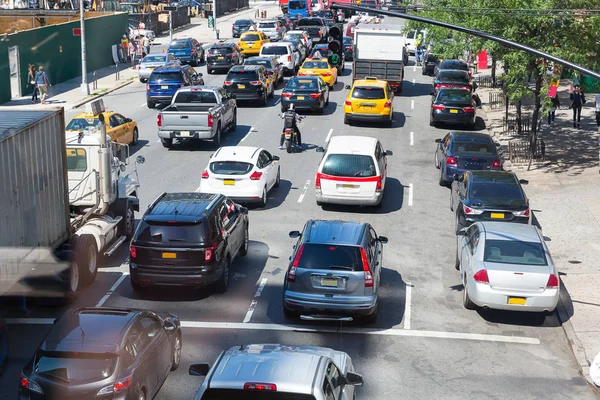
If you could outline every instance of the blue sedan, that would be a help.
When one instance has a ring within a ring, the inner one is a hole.
[[[468,170],[502,170],[502,165],[497,150],[496,145],[488,134],[473,132],[450,132],[442,139],[437,139],[434,141],[438,144],[435,154],[435,166],[440,170],[439,183],[442,186],[446,186],[452,182],[454,174],[461,174]]]

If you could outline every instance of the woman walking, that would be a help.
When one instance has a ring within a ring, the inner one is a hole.
[[[28,79],[27,87],[32,86],[33,90],[32,91],[32,95],[31,102],[35,104],[38,100],[38,90],[36,82],[35,71],[35,65],[31,64],[28,68],[28,74],[27,81]]]
[[[47,95],[48,91],[48,87],[50,86],[48,78],[46,73],[43,69],[43,66],[40,65],[38,70],[36,73],[35,77],[36,85],[39,89],[39,90],[41,97],[41,103],[45,105],[45,99]]]
[[[573,128],[580,128],[580,124],[581,114],[582,108],[586,101],[585,98],[585,94],[581,90],[579,85],[575,85],[573,93],[570,94],[571,106],[573,110]]]
[[[555,96],[551,98],[551,107],[549,111],[548,112],[548,124],[550,125],[554,123],[555,121],[555,114],[556,110],[560,107],[560,103],[557,93]]]

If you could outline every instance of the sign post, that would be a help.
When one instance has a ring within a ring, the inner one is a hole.
[[[170,41],[174,40],[173,39],[173,30],[172,15],[172,11],[174,11],[178,8],[174,6],[167,6],[163,8],[164,10],[169,11],[169,29]]]
[[[82,79],[81,86],[81,93],[88,95],[90,94],[89,86],[87,80],[87,63],[86,52],[85,29],[84,6],[84,0],[80,0],[79,4],[80,10],[80,26],[81,48],[81,58],[82,70],[81,74]],[[75,35],[75,28],[72,33]]]

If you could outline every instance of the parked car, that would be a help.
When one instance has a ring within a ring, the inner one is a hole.
[[[213,286],[217,292],[226,292],[230,281],[230,266],[238,256],[243,257],[248,253],[248,210],[222,195],[202,193],[163,193],[148,208],[138,225],[130,245],[130,281],[134,290],[142,291],[156,285],[201,287]]]
[[[174,55],[176,57],[183,63],[188,63],[192,66],[196,66],[205,60],[205,54],[202,44],[195,39],[190,38],[173,39],[168,45],[167,52]]]
[[[460,175],[455,175],[452,184],[450,209],[455,212],[455,228],[457,232],[477,221],[499,221],[531,224],[532,216],[528,199],[520,185],[529,183],[525,180],[519,180],[514,173],[502,171],[467,171]]]
[[[241,36],[241,34],[247,31],[255,31],[256,29],[256,25],[253,20],[246,19],[242,19],[240,20],[236,20],[232,25],[232,36],[233,38],[237,38]]]
[[[290,104],[294,104],[296,110],[316,110],[323,113],[329,102],[329,87],[321,77],[317,76],[307,76],[303,77],[293,77],[289,79],[281,95],[281,113],[285,112],[289,107]]]
[[[455,59],[444,59],[439,61],[439,62],[435,67],[434,73],[436,77],[439,75],[440,71],[445,70],[450,70],[463,71],[467,73],[470,79],[471,78],[471,74],[468,63],[466,61]]]
[[[262,32],[252,31],[248,31],[241,34],[238,44],[244,56],[255,56],[259,54],[263,44],[270,42],[269,38]]]
[[[274,97],[275,83],[271,77],[264,66],[256,65],[244,65],[242,66],[235,66],[230,69],[224,82],[224,87],[227,93],[235,95],[237,100],[257,101],[265,106],[268,104],[268,98]]]
[[[159,53],[155,54],[150,54],[143,58],[139,65],[138,72],[138,77],[140,82],[145,83],[147,82],[153,70],[160,66],[171,65],[179,65],[182,63],[174,55],[167,53]]]
[[[465,125],[470,128],[474,127],[477,119],[477,115],[476,111],[477,107],[475,100],[471,91],[466,89],[440,88],[432,98],[430,113],[430,126],[435,126],[439,123],[454,124],[458,124]]]
[[[210,158],[207,166],[202,173],[198,191],[204,193],[220,193],[237,202],[244,203],[258,203],[261,208],[266,206],[268,192],[280,185],[280,171],[279,156],[273,155],[266,150],[258,147],[240,146],[226,146],[218,149]]]
[[[387,156],[394,154],[389,150],[384,150],[382,145],[376,138],[361,136],[332,136],[325,150],[320,146],[316,151],[325,153],[317,168],[315,183],[317,206],[326,203],[369,206],[380,206],[383,200],[387,174]]]
[[[170,103],[177,90],[185,86],[204,85],[204,81],[201,73],[197,73],[191,66],[185,65],[166,65],[153,70],[146,85],[146,96],[148,108],[153,108],[158,104]]]
[[[344,124],[350,124],[356,120],[382,122],[389,126],[392,126],[393,114],[393,105],[394,93],[387,81],[376,78],[367,77],[366,79],[359,79],[355,80],[352,87],[346,86],[349,92],[344,103]]]
[[[137,144],[139,137],[139,132],[137,122],[118,113],[110,111],[103,112],[106,123],[106,132],[112,141],[121,144],[127,144],[133,146]],[[95,115],[90,112],[85,112],[77,115],[68,123],[65,129],[67,133],[70,133],[91,131],[95,133],[100,133],[100,123],[99,116]]]
[[[212,367],[207,363],[191,364],[189,372],[192,376],[206,376],[195,396],[195,400],[236,399],[256,400],[261,399],[277,399],[304,400],[319,399],[323,400],[346,399],[355,399],[355,386],[361,386],[364,378],[355,371],[351,358],[347,353],[328,348],[312,346],[293,346],[277,344],[252,344],[232,347],[221,353]],[[269,365],[275,368],[264,368]]]
[[[244,65],[259,65],[264,66],[267,72],[270,76],[274,83],[275,87],[280,83],[284,83],[284,76],[283,65],[279,62],[278,57],[274,56],[266,56],[264,57],[251,57],[244,60]]]
[[[294,50],[290,43],[268,43],[263,45],[260,51],[259,56],[277,56],[284,69],[284,72],[288,73],[292,75],[296,72],[299,65],[299,55]]]
[[[283,294],[283,312],[288,319],[300,316],[305,320],[320,320],[347,321],[361,317],[369,323],[373,323],[377,320],[379,300],[379,290],[381,283],[381,271],[383,264],[383,245],[388,241],[386,237],[378,236],[370,224],[354,222],[319,220],[309,220],[301,231],[291,231],[289,237],[297,239],[288,269],[285,275]]]
[[[215,43],[207,51],[206,61],[207,71],[210,74],[216,71],[228,70],[233,66],[243,64],[243,57],[236,43]]]
[[[477,222],[468,228],[460,231],[457,237],[456,269],[460,271],[463,288],[463,306],[468,309],[474,309],[479,307],[503,310],[553,313],[557,305],[560,291],[560,284],[555,266],[541,231],[536,226],[515,224],[504,222]]]
[[[474,89],[476,89],[476,85],[469,77],[468,73],[463,71],[457,70],[440,70],[437,76],[434,80],[431,90],[431,94],[435,97],[438,91],[443,88],[454,89],[462,89],[467,90],[473,92]]]
[[[175,315],[143,310],[93,307],[68,310],[57,320],[20,374],[19,385],[19,399],[61,398],[66,399],[95,399],[100,398],[123,399],[150,399],[155,396],[171,372],[178,368],[181,360],[182,337],[180,321]]]
[[[257,24],[257,30],[264,33],[271,41],[277,41],[282,39],[286,29],[283,26],[279,20],[275,19],[270,20],[259,21]]]

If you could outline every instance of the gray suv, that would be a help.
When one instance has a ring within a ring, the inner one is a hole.
[[[233,347],[221,353],[211,369],[208,363],[194,364],[189,367],[189,374],[195,376],[206,376],[195,396],[195,400],[229,400],[233,399],[256,400],[356,400],[355,386],[363,385],[363,377],[355,371],[350,356],[346,353],[328,348],[312,346],[289,346],[278,344],[252,344]]]
[[[308,220],[302,232],[292,231],[289,236],[298,239],[284,280],[283,301],[284,315],[288,318],[300,317],[304,320],[327,320],[350,321],[356,317],[362,317],[369,323],[377,322],[378,300],[383,252],[383,246],[389,239],[378,235],[370,224],[353,222],[318,220]]]

